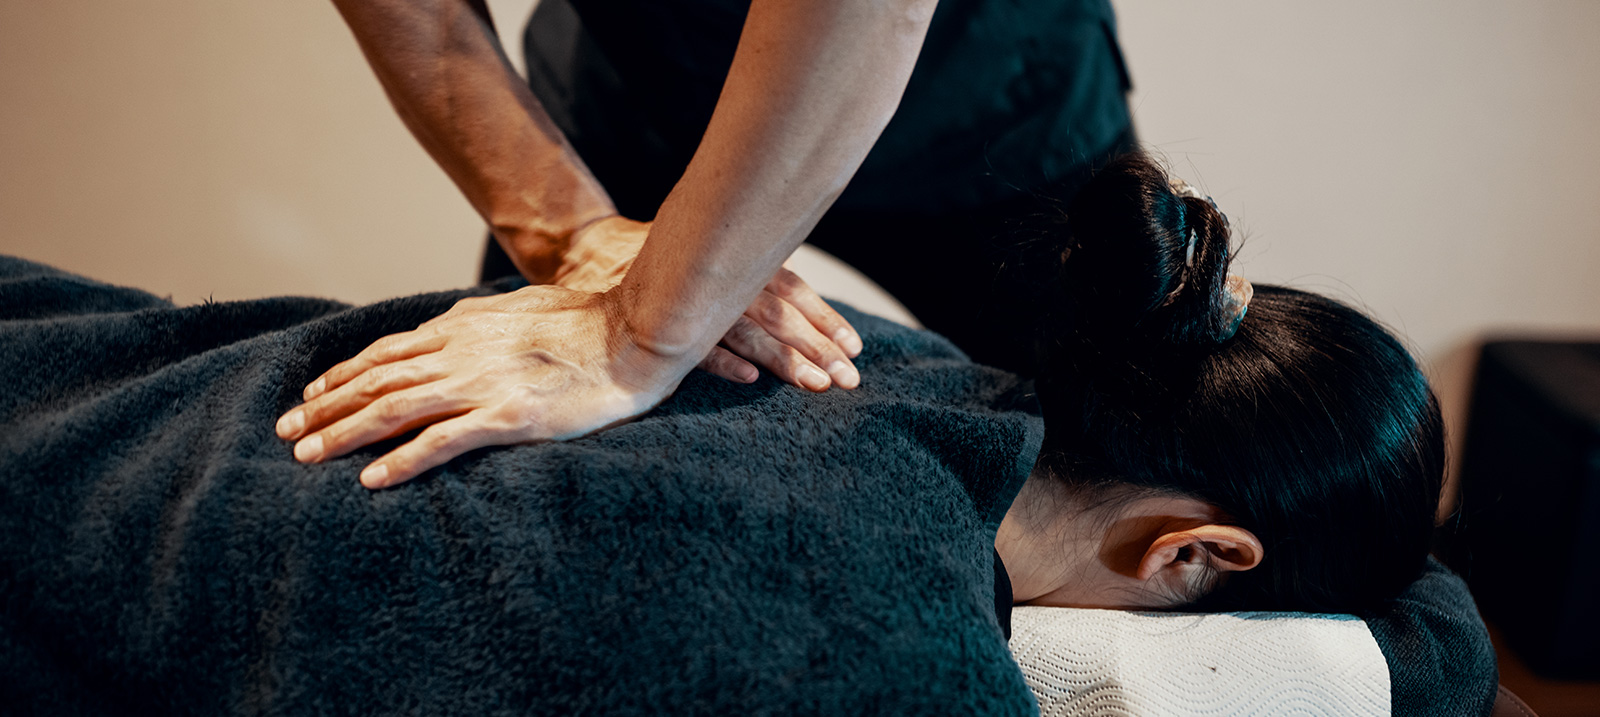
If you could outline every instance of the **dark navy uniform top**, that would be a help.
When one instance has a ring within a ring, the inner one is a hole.
[[[1021,255],[1028,249],[1008,237],[1013,217],[1034,211],[1035,192],[1066,203],[1089,178],[1093,167],[1134,144],[1126,97],[1130,82],[1115,37],[1114,15],[1108,0],[940,0],[899,108],[846,189],[807,240],[859,269],[901,301],[926,327],[946,335],[976,361],[1032,376],[1034,368],[1033,334],[1048,303],[1030,292],[1051,282],[1060,250],[1039,249],[1042,260]],[[542,0],[524,34],[530,87],[626,217],[648,221],[677,182],[703,137],[734,54],[750,0]],[[516,271],[492,242],[484,262],[484,280]],[[1044,277],[1014,275],[1018,267],[1038,266]]]
[[[939,4],[899,108],[836,207],[945,211],[991,204],[1044,184],[1103,153],[1131,125],[1124,96],[1130,84],[1115,38],[1113,13],[1108,0],[943,0]],[[527,31],[530,84],[605,186],[631,216],[649,217],[679,177],[700,141],[716,103],[741,31],[750,0],[552,0],[542,3]]]

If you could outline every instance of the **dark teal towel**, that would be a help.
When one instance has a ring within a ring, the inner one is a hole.
[[[1397,599],[1383,609],[1363,616],[1389,665],[1393,717],[1440,717],[1489,716],[1497,694],[1498,676],[1496,656],[1486,628],[1464,581],[1430,556],[1422,576]]]
[[[994,620],[991,564],[993,528],[1033,462],[1042,433],[1030,396],[1011,376],[973,365],[943,339],[844,310],[865,338],[861,389],[812,395],[766,380],[744,387],[696,373],[661,407],[637,421],[577,441],[476,451],[397,489],[369,493],[355,478],[383,445],[315,467],[297,464],[272,427],[309,379],[383,335],[412,328],[472,291],[421,295],[358,308],[313,299],[273,299],[178,308],[148,293],[108,286],[17,259],[0,258],[0,655],[0,711],[9,714],[782,714],[1029,714],[1036,709]]]

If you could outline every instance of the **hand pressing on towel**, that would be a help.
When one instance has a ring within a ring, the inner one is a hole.
[[[422,427],[419,436],[369,466],[361,479],[368,486],[392,485],[477,446],[576,436],[636,416],[666,396],[691,369],[710,355],[712,371],[740,379],[753,378],[751,362],[793,367],[791,380],[815,390],[859,380],[847,359],[860,340],[781,268],[850,181],[899,105],[933,14],[934,0],[862,3],[845,0],[756,0],[750,7],[715,110],[693,157],[657,211],[643,244],[615,288],[596,294],[540,285],[498,298],[471,301],[415,330],[388,337],[331,370],[308,389],[308,403],[280,418],[280,435],[297,439],[296,457],[316,461]],[[459,0],[337,1],[337,5],[407,125],[482,215],[531,281],[557,266],[572,234],[591,222],[597,232],[627,227],[603,220],[618,213],[603,189],[503,57],[484,3]]]
[[[785,266],[777,273],[698,367],[722,378],[739,383],[752,383],[759,375],[759,366],[789,384],[815,391],[825,391],[832,385],[851,390],[860,384],[859,374],[850,360],[862,351],[862,342],[852,326],[812,289],[804,280]],[[604,292],[621,282],[645,241],[651,225],[615,215],[589,224],[575,233],[554,276],[554,284],[579,291]]]
[[[626,292],[614,290],[626,275],[651,225],[613,216],[593,224],[577,235],[552,285],[534,286],[500,296],[468,298],[412,331],[387,336],[312,382],[304,391],[306,403],[284,415],[276,425],[279,437],[296,442],[293,455],[303,462],[318,462],[421,428],[418,436],[368,466],[359,477],[368,488],[390,487],[479,447],[574,437],[633,418],[659,403],[676,385],[673,357],[656,354],[633,340],[619,303]],[[861,342],[851,326],[794,273],[783,267],[698,367],[735,382],[755,381],[758,363],[785,381],[818,392],[834,384],[854,389],[860,377],[848,359],[861,351]]]
[[[698,367],[722,378],[741,383],[753,382],[758,376],[758,365],[787,383],[814,391],[825,391],[832,385],[851,390],[860,384],[860,375],[850,360],[860,354],[863,344],[853,327],[786,265],[781,268]]]
[[[412,330],[380,339],[358,355],[333,367],[304,390],[305,403],[284,415],[277,424],[278,436],[295,441],[294,456],[302,462],[319,462],[422,427],[419,435],[365,467],[359,478],[369,489],[395,485],[478,447],[573,437],[637,417],[671,393],[681,376],[670,357],[659,356],[635,341],[619,311],[616,292],[593,294],[552,286],[536,286],[499,296],[464,299],[446,313]]]

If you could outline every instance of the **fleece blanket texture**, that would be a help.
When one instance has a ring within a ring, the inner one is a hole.
[[[1389,666],[1393,716],[1398,717],[1450,717],[1456,715],[1490,715],[1498,690],[1497,660],[1490,637],[1465,582],[1430,555],[1423,573],[1400,597],[1381,610],[1363,616]]]
[[[476,451],[399,488],[369,493],[355,475],[389,443],[320,465],[298,465],[272,428],[306,382],[383,335],[413,328],[475,290],[406,297],[365,307],[294,298],[179,307],[145,292],[105,285],[23,260],[0,258],[0,708],[8,714],[851,714],[868,713],[1031,714],[1037,709],[994,619],[992,532],[1037,454],[1042,429],[1026,387],[1007,374],[975,366],[943,339],[843,309],[865,338],[861,389],[812,396],[767,379],[746,387],[696,373],[666,403],[639,420],[580,440]]]

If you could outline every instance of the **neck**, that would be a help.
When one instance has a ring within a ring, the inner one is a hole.
[[[1019,604],[1033,601],[1057,591],[1061,586],[1101,567],[1096,557],[1101,541],[1094,527],[1096,523],[1065,491],[1047,484],[1050,479],[1036,474],[1029,477],[1001,524],[995,539],[995,546],[1012,584],[1014,602]]]

